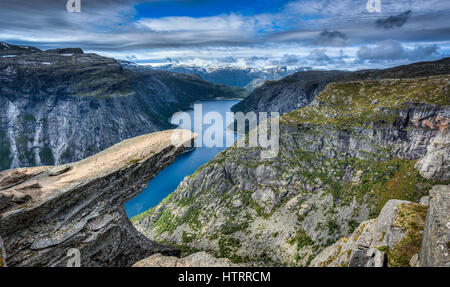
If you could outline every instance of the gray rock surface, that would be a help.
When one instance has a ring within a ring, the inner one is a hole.
[[[450,172],[448,172],[450,169],[450,130],[446,129],[438,136],[434,138],[427,148],[427,152],[425,156],[418,162],[416,167],[424,177],[429,178],[433,178],[438,181],[445,182],[450,180]]]
[[[450,190],[450,186],[439,185],[434,187],[430,192],[430,202],[423,232],[422,246],[420,252],[420,266],[427,267],[450,267]]]
[[[413,257],[411,257],[409,264],[412,267],[419,267],[419,256],[416,252],[415,256],[414,254]]]
[[[143,190],[150,180],[165,167],[172,163],[175,158],[186,150],[182,144],[193,140],[194,136],[191,132],[185,131],[184,138],[180,138],[178,143],[171,144],[171,131],[164,131],[129,139],[113,146],[92,157],[70,164],[71,169],[59,175],[55,175],[55,168],[45,167],[25,168],[0,172],[0,194],[8,198],[19,190],[30,197],[26,203],[9,200],[0,210],[0,234],[7,254],[6,261],[9,266],[66,266],[69,258],[67,252],[72,249],[79,249],[81,256],[81,266],[130,266],[138,261],[155,253],[162,253],[166,255],[179,255],[180,251],[176,248],[164,246],[151,241],[135,230],[125,212],[123,204]]]
[[[238,264],[233,264],[229,259],[221,258],[217,258],[205,252],[198,252],[190,255],[186,257],[180,258],[173,256],[165,256],[159,253],[142,260],[133,265],[133,267],[238,267]]]
[[[429,206],[430,198],[430,196],[424,196],[420,199],[419,203],[426,206]]]

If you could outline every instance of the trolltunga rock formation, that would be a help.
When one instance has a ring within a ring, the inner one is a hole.
[[[186,150],[183,144],[194,139],[195,135],[185,130],[178,141],[172,144],[171,139],[171,131],[164,131],[129,139],[111,147],[96,155],[78,162],[56,167],[40,167],[9,170],[0,173],[0,233],[6,253],[1,260],[11,266],[66,266],[68,258],[67,253],[69,249],[77,248],[81,255],[81,266],[130,266],[138,261],[155,253],[161,253],[165,255],[179,255],[179,250],[161,245],[149,240],[135,230],[126,215],[123,204],[138,194],[156,174],[171,163],[180,154]]]

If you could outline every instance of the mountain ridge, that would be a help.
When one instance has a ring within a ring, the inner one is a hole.
[[[296,73],[277,81],[267,81],[261,86],[257,88],[247,97],[244,100],[232,107],[232,111],[236,112],[240,111],[246,113],[251,111],[256,112],[277,112],[283,114],[307,105],[331,82],[346,82],[362,80],[374,80],[394,78],[411,78],[436,75],[444,75],[450,73],[450,58],[444,58],[437,61],[414,63],[381,70],[373,69],[354,71],[306,71]]]

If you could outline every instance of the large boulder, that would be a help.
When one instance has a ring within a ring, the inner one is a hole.
[[[437,136],[433,138],[429,145],[427,147],[427,152],[425,156],[419,160],[416,167],[423,177],[430,179],[436,180],[442,182],[450,180],[450,130],[446,129]]]
[[[433,188],[430,192],[430,202],[428,214],[427,214],[424,228],[420,256],[420,266],[431,267],[443,266],[450,267],[450,256],[449,252],[450,246],[450,186],[438,185]]]

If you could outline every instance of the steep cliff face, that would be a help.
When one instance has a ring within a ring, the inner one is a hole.
[[[61,164],[83,159],[125,139],[171,127],[168,120],[174,112],[188,108],[195,101],[220,97],[231,98],[240,97],[242,90],[213,84],[202,80],[195,76],[121,66],[116,60],[93,54],[84,53],[79,49],[60,49],[43,51],[30,47],[24,47],[2,44],[0,48],[0,170],[11,168]]]
[[[436,186],[430,192],[430,197],[429,208],[424,225],[421,246],[419,262],[420,266],[437,267],[450,267],[450,185],[445,186]]]
[[[161,253],[165,255],[179,255],[179,250],[161,245],[147,239],[134,228],[126,216],[123,204],[144,189],[149,180],[187,149],[181,145],[193,140],[194,135],[186,130],[177,142],[171,143],[171,131],[164,131],[129,139],[111,147],[94,156],[78,162],[56,167],[46,167],[24,168],[0,172],[0,234],[7,255],[2,258],[10,266],[65,266],[69,260],[68,251],[75,248],[80,252],[81,266],[130,266],[138,261],[155,253]]]
[[[449,84],[450,76],[441,76],[412,79],[367,81],[329,84],[316,98],[313,104],[282,116],[280,120],[280,154],[272,159],[260,159],[260,150],[256,148],[229,148],[180,184],[177,190],[156,207],[132,219],[137,229],[153,240],[178,246],[185,250],[205,250],[234,261],[265,265],[308,265],[319,252],[339,239],[352,233],[361,222],[377,216],[389,199],[401,199],[416,202],[438,182],[448,182],[450,178],[446,160],[434,164],[434,172],[427,172],[424,157],[438,149],[447,155],[450,151],[447,142],[449,135],[450,99]]]
[[[259,112],[279,112],[283,114],[307,105],[331,82],[345,82],[363,80],[372,80],[402,78],[413,78],[437,75],[444,75],[450,73],[450,58],[446,58],[441,60],[432,62],[424,62],[401,66],[383,70],[365,70],[353,72],[337,71],[303,71],[284,78],[278,81],[268,81],[239,103],[232,108],[233,112],[241,111],[246,113],[250,111]]]

